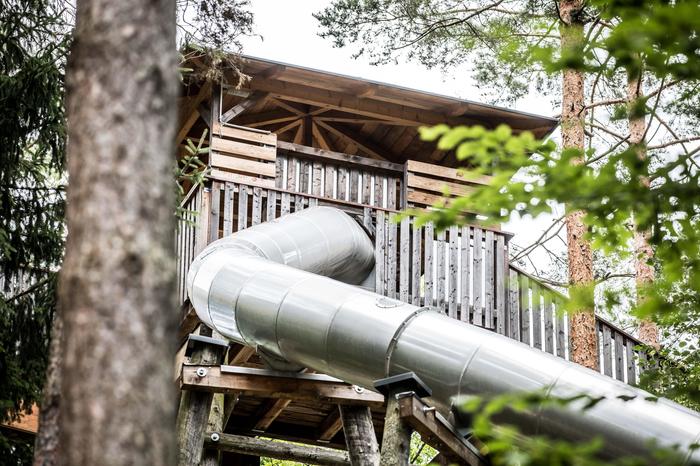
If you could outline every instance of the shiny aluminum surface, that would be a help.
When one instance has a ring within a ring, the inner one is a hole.
[[[499,420],[517,425],[524,433],[543,434],[569,440],[585,440],[600,436],[605,440],[604,455],[611,457],[626,455],[649,455],[650,441],[664,447],[678,445],[690,464],[700,464],[700,451],[688,454],[688,446],[700,438],[700,415],[667,400],[647,401],[648,393],[495,333],[417,307],[378,295],[355,285],[366,284],[374,265],[374,247],[362,228],[343,211],[327,207],[314,207],[258,225],[212,243],[194,260],[188,276],[188,293],[200,318],[228,338],[257,348],[262,353],[298,366],[306,366],[371,390],[374,380],[412,370],[434,391],[431,401],[444,416],[449,416],[456,398],[475,395],[487,397],[506,393],[544,389],[555,396],[569,396],[584,393],[605,398],[589,410],[581,411],[582,401],[563,408],[534,409],[525,413],[505,412]]]

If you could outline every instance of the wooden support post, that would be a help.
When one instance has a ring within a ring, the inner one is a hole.
[[[410,372],[375,381],[375,388],[387,397],[387,405],[380,459],[380,465],[385,466],[409,466],[410,443],[412,431],[411,426],[400,416],[399,395],[407,392],[422,397],[431,396],[431,391],[414,373]]]
[[[178,466],[198,465],[202,456],[203,442],[203,436],[207,429],[213,393],[194,391],[184,391],[181,397],[177,420],[178,458]],[[224,352],[227,347],[227,343],[213,338],[196,335],[190,335],[190,343],[192,347],[192,352],[190,356],[190,363],[204,366],[221,363]]]
[[[277,459],[294,461],[306,464],[325,465],[350,465],[347,452],[335,449],[274,440],[267,440],[237,435],[217,433],[206,433],[205,442],[208,447],[247,455],[262,456]]]
[[[214,394],[212,399],[210,412],[209,416],[209,420],[207,424],[207,431],[223,431],[224,429],[223,423],[225,414],[224,409],[224,394]],[[220,453],[217,449],[206,448],[203,453],[200,466],[219,466],[221,462]]]
[[[370,409],[365,406],[340,406],[340,413],[351,466],[376,466],[379,464],[380,456],[379,448],[375,433]]]

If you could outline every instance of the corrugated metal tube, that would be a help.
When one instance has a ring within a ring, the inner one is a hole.
[[[374,267],[374,247],[360,225],[342,211],[328,207],[314,207],[242,231],[211,244],[194,260],[188,276],[188,294],[200,318],[226,337],[255,348],[274,364],[308,367],[370,389],[376,379],[413,370],[433,391],[431,402],[447,417],[456,397],[472,395],[489,396],[520,391],[547,390],[553,395],[564,396],[583,393],[604,398],[591,408],[581,412],[582,401],[564,408],[537,409],[527,413],[506,412],[503,419],[526,431],[579,442],[599,436],[605,441],[604,456],[643,455],[650,458],[651,442],[663,447],[678,446],[688,464],[700,464],[700,452],[689,447],[700,438],[700,415],[667,400],[647,402],[648,393],[487,330],[448,318],[442,314],[387,298],[356,286],[364,282]]]

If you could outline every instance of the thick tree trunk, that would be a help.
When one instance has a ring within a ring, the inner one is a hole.
[[[635,265],[635,274],[639,299],[643,300],[644,289],[654,281],[655,272],[652,264],[653,252],[648,240],[648,234],[644,232],[636,232],[634,239]],[[630,138],[629,143],[634,146],[639,158],[644,159],[647,155],[645,146],[646,122],[644,116],[637,116],[630,114],[628,121]],[[644,343],[659,349],[658,327],[653,321],[644,319],[639,323],[639,337]],[[631,109],[636,100],[641,97],[641,73],[637,75],[628,75],[627,92],[628,107]],[[648,189],[650,184],[648,179],[643,179],[643,183]]]
[[[562,144],[565,149],[579,149],[582,153],[585,147],[584,119],[585,115],[584,74],[581,70],[566,69],[563,73],[562,88],[562,105],[561,120]],[[583,222],[584,211],[569,212],[566,218],[568,253],[569,283],[573,286],[587,286],[593,283],[592,251],[584,236],[587,230]],[[593,369],[598,368],[598,353],[594,309],[580,309],[570,314],[570,339],[571,343],[570,354],[573,361]],[[560,0],[559,9],[561,20],[560,30],[562,51],[577,50],[584,40],[583,24],[579,14],[583,6],[582,0]]]
[[[375,466],[379,464],[380,456],[379,448],[374,429],[371,412],[369,408],[365,406],[340,406],[340,410],[346,444],[350,460],[351,466]]]
[[[175,398],[171,363],[176,323],[172,242],[174,227],[174,194],[172,172],[176,118],[177,77],[175,47],[175,4],[173,0],[78,0],[76,30],[67,73],[68,166],[69,178],[67,221],[68,233],[66,255],[61,274],[59,296],[64,322],[60,429],[62,465],[117,465],[134,464],[169,465],[175,462]]]
[[[35,441],[33,466],[55,466],[60,464],[59,455],[59,421],[60,405],[61,373],[60,369],[61,363],[61,346],[63,330],[62,318],[59,310],[55,315],[51,333],[50,354],[47,370],[47,379],[44,389],[39,418],[38,432]]]

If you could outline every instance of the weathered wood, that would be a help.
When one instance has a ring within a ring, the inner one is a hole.
[[[408,424],[401,416],[398,395],[401,389],[391,389],[387,396],[387,403],[380,457],[380,464],[383,466],[395,465],[396,466],[409,466],[410,441],[412,432]]]
[[[546,291],[544,291],[544,306],[543,310],[544,330],[544,350],[549,353],[554,354],[554,327],[553,322],[552,299],[552,295]]]
[[[343,427],[340,411],[340,406],[330,412],[321,424],[319,428],[318,440],[321,442],[330,442]]]
[[[496,330],[498,334],[507,335],[506,301],[507,289],[507,278],[506,276],[508,255],[507,253],[505,239],[503,235],[496,235],[495,256],[495,306]]]
[[[235,156],[240,156],[274,162],[276,159],[276,148],[273,146],[262,146],[214,137],[212,140],[211,150],[221,153],[227,154],[231,154]]]
[[[352,202],[358,202],[359,183],[359,176],[360,172],[357,168],[353,168],[350,170],[349,183],[349,200]]]
[[[494,319],[495,273],[494,232],[487,230],[485,233],[485,249],[484,272],[484,319],[486,328],[493,328],[494,323]]]
[[[563,303],[562,298],[556,297],[554,303],[555,303],[556,323],[556,348],[557,356],[564,358],[566,358],[566,349],[567,331],[566,315],[563,309]]]
[[[407,171],[425,174],[430,176],[444,178],[464,183],[489,185],[492,181],[492,177],[487,175],[472,172],[462,169],[456,169],[428,163],[412,160],[406,161]]]
[[[202,86],[195,97],[189,100],[186,106],[182,107],[180,118],[181,124],[175,140],[175,144],[178,145],[186,138],[190,130],[199,117],[197,110],[200,104],[211,95],[212,87],[211,82],[207,81]]]
[[[488,464],[475,448],[466,442],[458,432],[436,413],[435,409],[428,406],[413,395],[404,395],[399,398],[399,415],[416,431],[421,435],[421,440],[438,450],[449,460],[447,464],[461,463],[471,466],[484,466]]]
[[[252,186],[256,186],[267,189],[268,188],[274,188],[276,182],[271,178],[267,178],[231,172],[215,168],[212,168],[209,177],[211,179],[226,182],[240,183]]]
[[[291,195],[287,193],[282,193],[281,196],[281,211],[280,215],[282,216],[290,213],[291,211]]]
[[[448,275],[447,291],[448,295],[448,315],[453,318],[458,318],[457,312],[459,269],[458,265],[459,243],[459,228],[456,226],[451,226],[448,231],[449,237],[449,252]]]
[[[314,374],[298,374],[293,376],[286,373],[282,374],[260,369],[243,368],[232,366],[219,366],[206,367],[207,372],[204,377],[197,376],[196,370],[201,366],[185,365],[182,370],[181,388],[185,390],[222,393],[239,393],[243,396],[270,398],[285,398],[299,400],[321,401],[345,405],[366,405],[372,407],[379,407],[383,405],[384,397],[374,392],[366,390],[358,392],[352,386],[330,377]]]
[[[436,305],[441,313],[445,313],[445,308],[446,276],[446,272],[445,268],[446,264],[445,255],[445,231],[443,230],[437,233],[436,256]]]
[[[483,244],[482,237],[483,231],[479,228],[474,228],[473,235],[473,253],[472,257],[473,265],[473,272],[472,276],[473,282],[473,324],[480,326],[484,326],[484,302],[483,281],[484,277],[483,270]]]
[[[258,411],[253,417],[256,421],[253,430],[263,432],[269,428],[269,427],[274,421],[286,408],[291,403],[292,399],[273,399],[262,405]]]
[[[210,155],[210,162],[212,166],[240,172],[245,174],[270,177],[271,178],[275,176],[275,164],[267,162],[261,162],[232,156],[217,152],[212,152]]]
[[[510,268],[508,279],[508,336],[514,340],[521,341],[520,333],[521,325],[520,327],[519,290],[518,273]]]
[[[233,222],[232,218],[233,214],[234,188],[233,183],[225,183],[223,214],[223,236],[226,237],[232,234],[233,230]]]
[[[266,216],[266,221],[271,221],[277,217],[276,213],[277,207],[277,192],[273,190],[268,190],[267,193]]]
[[[470,186],[454,182],[440,180],[423,176],[416,175],[409,172],[407,177],[406,184],[409,187],[417,190],[426,191],[443,196],[446,190],[451,195],[463,196],[474,192],[475,188]]]
[[[526,344],[530,345],[531,340],[530,337],[530,324],[531,316],[530,299],[529,278],[525,275],[519,275],[520,301],[520,307],[521,339],[520,341]]]
[[[327,465],[331,466],[342,465],[350,465],[349,457],[347,452],[340,450],[276,440],[267,440],[231,434],[216,433],[217,442],[212,440],[212,431],[206,436],[206,443],[208,447],[231,452],[254,456],[262,456],[277,459],[294,461],[306,464]]]
[[[350,166],[364,166],[369,168],[374,172],[386,173],[391,172],[399,174],[403,174],[403,165],[395,163],[354,155],[320,149],[282,141],[278,141],[277,146],[279,150],[292,154],[295,153],[313,157],[319,159],[324,159],[329,162],[339,165]]]
[[[248,208],[248,187],[244,185],[239,185],[239,191],[238,206],[237,215],[238,213],[237,232],[247,228]]]
[[[374,177],[375,181],[374,182],[374,199],[372,205],[380,207],[385,207],[384,200],[384,181],[385,177],[375,173]]]
[[[377,211],[376,216],[375,249],[375,292],[381,294],[385,294],[385,274],[386,248],[385,243],[386,239],[385,234],[386,223],[385,219],[385,215],[383,211]]]
[[[603,366],[604,374],[612,377],[613,374],[612,369],[612,336],[611,329],[607,324],[601,324],[602,335],[603,353],[601,362]]]
[[[253,92],[250,96],[221,115],[220,121],[223,123],[227,123],[227,122],[241,114],[247,110],[253,107],[268,97],[268,92]]]
[[[371,195],[372,177],[369,171],[362,172],[362,190],[360,203],[368,205],[371,205]]]
[[[637,382],[636,377],[636,358],[634,348],[635,344],[629,339],[625,339],[625,345],[627,364],[627,383],[635,386]]]
[[[256,225],[261,223],[262,219],[262,204],[263,200],[262,195],[262,189],[258,187],[253,187],[252,217],[252,225]]]
[[[380,454],[373,423],[371,413],[369,408],[364,406],[340,406],[340,413],[351,465],[356,466],[376,466],[379,464]]]
[[[532,324],[533,344],[534,348],[543,349],[542,340],[542,291],[538,283],[531,283],[532,295]]]
[[[412,222],[412,240],[411,263],[411,303],[418,306],[421,304],[421,283],[422,259],[421,255],[422,237],[422,228],[417,226],[415,217]]]
[[[225,411],[224,408],[224,394],[214,394],[212,400],[209,417],[206,430],[219,432],[224,430]],[[220,453],[217,449],[205,448],[202,454],[202,458],[200,462],[200,466],[219,466],[220,462]]]
[[[386,252],[387,256],[386,261],[387,265],[386,276],[386,295],[391,298],[396,298],[397,270],[397,231],[396,216],[390,213],[387,228],[387,243]]]
[[[213,134],[224,138],[240,140],[250,142],[272,146],[275,146],[277,142],[277,134],[269,132],[257,130],[250,130],[240,127],[232,127],[214,123]]]
[[[615,363],[615,377],[617,380],[624,381],[624,374],[625,370],[623,356],[624,351],[623,342],[623,336],[618,332],[614,332]]]
[[[424,243],[425,247],[424,254],[424,306],[434,306],[434,279],[435,275],[433,264],[434,264],[433,260],[434,252],[433,243],[434,227],[431,221],[424,226],[425,239]]]
[[[286,189],[290,191],[298,191],[297,180],[297,166],[298,160],[293,157],[287,157],[287,172]]]
[[[179,466],[199,464],[202,455],[203,445],[203,438],[208,422],[213,396],[212,392],[203,392],[183,391],[181,397],[177,420],[178,462]],[[197,344],[190,357],[190,364],[206,365],[219,364],[222,356],[221,347],[207,344]]]
[[[471,228],[464,225],[461,229],[459,250],[460,258],[460,320],[466,322],[470,322],[470,305],[471,267],[471,248],[470,244]]]
[[[401,218],[400,231],[400,244],[399,259],[400,263],[399,282],[399,299],[405,302],[409,302],[410,286],[410,269],[411,257],[410,242],[411,238],[410,233],[410,217],[405,217]]]
[[[337,186],[337,198],[341,200],[347,200],[347,178],[348,172],[347,168],[343,167],[338,167]]]
[[[322,176],[323,166],[319,161],[314,161],[312,167],[312,182],[311,193],[318,196],[322,196]]]

